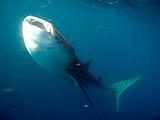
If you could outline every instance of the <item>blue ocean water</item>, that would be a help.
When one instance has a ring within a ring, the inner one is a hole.
[[[0,3],[0,36],[1,34],[0,43],[0,82],[0,120],[121,120],[160,120],[160,98],[159,94],[160,88],[160,62],[159,50],[160,44],[160,22],[158,10],[160,6],[157,1],[153,2],[142,3],[144,2],[125,3],[118,0],[121,4],[111,0],[108,2],[105,0],[60,0],[24,0],[20,1],[6,0],[1,0]],[[136,75],[143,74],[143,79],[138,82],[127,90],[121,97],[120,102],[120,108],[119,112],[116,112],[111,101],[111,99],[107,91],[91,87],[87,91],[92,100],[94,105],[93,107],[85,108],[84,106],[87,102],[85,98],[79,89],[67,81],[53,76],[36,64],[35,63],[27,51],[25,47],[22,35],[22,20],[29,15],[36,16],[51,22],[55,25],[58,29],[69,41],[74,47],[79,58],[83,61],[93,60],[89,70],[96,76],[100,76],[103,78],[103,82],[107,85],[119,80],[123,80]]]

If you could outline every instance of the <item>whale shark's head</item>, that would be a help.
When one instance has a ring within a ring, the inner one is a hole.
[[[51,23],[48,22],[42,19],[32,16],[28,16],[23,20],[22,27],[23,32],[22,32],[25,44],[28,51],[31,52],[46,48],[51,47],[52,42],[54,42],[53,39],[56,35],[56,33],[54,28]]]
[[[53,72],[53,70],[61,69],[65,69],[73,60],[75,56],[74,56],[72,51],[71,53],[71,48],[69,45],[67,40],[65,40],[52,24],[42,19],[32,16],[28,16],[26,17],[25,17],[22,23],[22,32],[25,45],[27,49],[30,54],[38,64],[47,70]]]

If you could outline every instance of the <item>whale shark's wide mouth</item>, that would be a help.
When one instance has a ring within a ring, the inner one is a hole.
[[[40,28],[40,29],[50,33],[53,34],[54,34],[54,29],[51,23],[48,22],[42,19],[32,16],[29,16],[25,17],[25,18],[23,22],[23,23],[27,23],[36,27]]]
[[[26,22],[27,20],[29,24],[30,23],[32,25],[39,27],[39,28],[45,30],[43,31],[47,31],[47,30],[44,25],[44,24],[34,19],[27,19]]]

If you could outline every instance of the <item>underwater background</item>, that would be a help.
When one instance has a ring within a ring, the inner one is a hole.
[[[159,0],[0,0],[0,120],[121,120],[160,120],[160,46],[160,4]],[[87,102],[84,96],[78,88],[66,80],[55,77],[50,74],[35,63],[27,51],[25,47],[22,35],[22,21],[27,15],[32,15],[49,21],[54,24],[57,28],[69,41],[74,47],[79,58],[83,61],[93,60],[90,70],[96,77],[102,77],[105,84],[108,85],[115,82],[115,81],[124,80],[130,77],[142,74],[143,78],[138,82],[127,90],[122,95],[120,99],[120,108],[117,113],[114,108],[107,90],[103,90],[92,87],[88,87],[87,91],[95,106],[86,108],[84,106]]]

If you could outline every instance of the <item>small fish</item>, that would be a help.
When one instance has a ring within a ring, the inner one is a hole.
[[[16,90],[13,88],[5,88],[4,90],[3,88],[1,92],[3,93],[7,93],[14,92]]]

